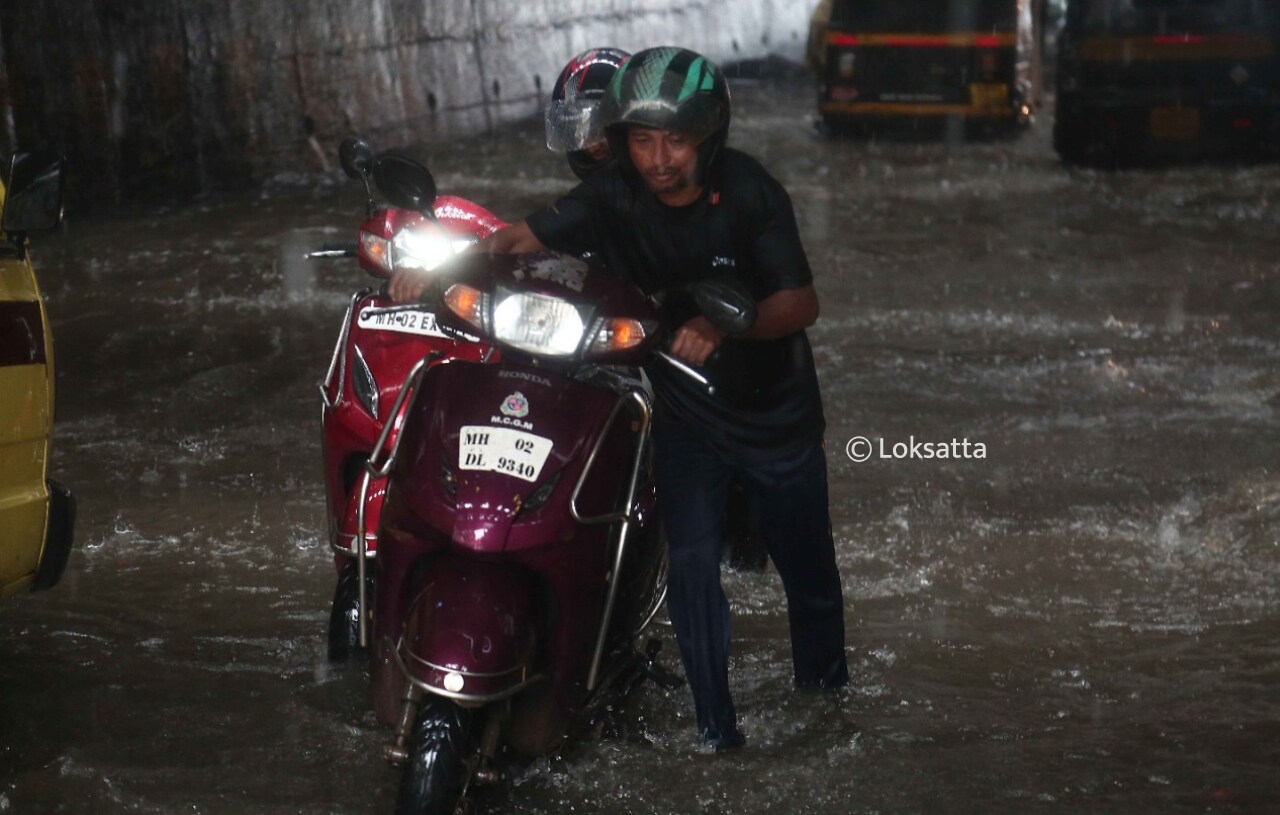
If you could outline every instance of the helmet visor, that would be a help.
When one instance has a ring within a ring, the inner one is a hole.
[[[547,148],[559,152],[569,152],[582,150],[604,139],[603,129],[599,127],[596,113],[599,107],[599,99],[578,99],[573,101],[553,100],[548,103],[545,114],[545,125]]]

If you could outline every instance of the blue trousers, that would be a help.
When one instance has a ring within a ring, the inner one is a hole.
[[[825,456],[820,439],[779,450],[728,451],[714,445],[695,429],[660,417],[654,427],[655,471],[660,513],[669,545],[670,571],[667,602],[685,670],[694,697],[699,733],[704,740],[716,745],[740,738],[728,681],[731,612],[720,582],[722,526],[731,480],[735,478],[742,484],[755,522],[783,582],[787,600],[795,682],[799,686],[834,688],[849,683],[844,646],[843,598],[830,524]]]

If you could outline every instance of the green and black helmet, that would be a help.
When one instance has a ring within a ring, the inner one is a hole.
[[[717,165],[727,138],[731,115],[730,95],[726,79],[715,63],[691,50],[674,47],[661,47],[644,50],[632,56],[612,78],[599,111],[614,153],[627,168],[631,166],[626,145],[626,127],[634,125],[690,134],[698,143],[698,180],[704,184]]]

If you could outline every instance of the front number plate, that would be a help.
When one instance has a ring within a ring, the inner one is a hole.
[[[1154,139],[1164,141],[1191,141],[1199,138],[1201,125],[1200,110],[1196,107],[1167,106],[1151,109],[1149,120],[1150,133]]]
[[[1009,85],[1002,83],[974,83],[969,86],[972,105],[982,111],[1000,111],[1009,109]]]
[[[372,330],[382,330],[445,338],[450,338],[439,327],[434,313],[414,306],[406,307],[374,308],[363,308],[359,314],[358,323],[361,328]]]
[[[514,429],[480,425],[461,427],[458,465],[460,469],[498,472],[530,481],[536,480],[553,446],[553,442],[549,439]]]

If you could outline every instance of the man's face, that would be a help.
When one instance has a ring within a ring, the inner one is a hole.
[[[603,138],[586,146],[583,150],[591,161],[596,162],[600,162],[607,159],[610,154],[610,149],[608,141]]]
[[[661,200],[671,203],[696,195],[701,189],[693,182],[697,166],[697,144],[688,134],[634,126],[628,130],[628,147],[631,160],[649,189]]]

